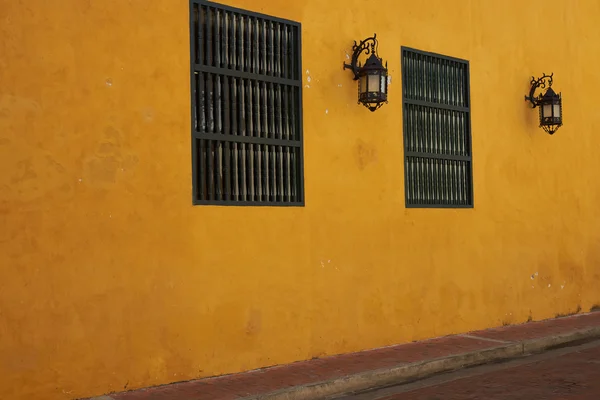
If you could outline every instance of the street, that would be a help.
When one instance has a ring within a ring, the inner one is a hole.
[[[600,400],[600,341],[594,341],[577,346],[558,349],[534,356],[522,358],[499,364],[488,365],[462,370],[403,385],[338,398],[338,400],[468,400],[472,399],[493,400],[538,400],[547,399],[556,400],[561,399]]]

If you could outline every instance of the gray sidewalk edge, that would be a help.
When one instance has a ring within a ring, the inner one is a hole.
[[[588,339],[600,338],[600,326],[561,334],[516,342],[491,348],[419,362],[399,365],[394,367],[364,372],[326,381],[288,388],[265,394],[250,396],[239,400],[315,400],[407,382],[425,378],[437,374],[472,366],[495,362],[542,352],[563,345]]]

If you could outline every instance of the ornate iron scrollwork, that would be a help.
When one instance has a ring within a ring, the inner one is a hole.
[[[355,40],[352,48],[353,52],[350,64],[344,63],[344,69],[351,69],[354,75],[354,80],[359,80],[359,75],[360,65],[358,65],[358,58],[364,51],[366,55],[372,53],[377,54],[378,43],[376,37],[376,33],[373,36],[363,40],[358,44]]]
[[[531,102],[532,108],[536,108],[539,104],[539,100],[542,95],[535,97],[534,95],[537,88],[543,89],[547,87],[551,87],[553,82],[553,73],[547,76],[544,72],[543,76],[537,79],[532,76],[531,81],[531,87],[530,91],[529,96],[525,96],[525,100]]]

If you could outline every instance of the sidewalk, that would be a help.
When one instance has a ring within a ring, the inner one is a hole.
[[[318,359],[244,373],[156,387],[98,397],[93,400],[193,400],[274,399],[297,400],[320,399],[366,389],[414,380],[439,373],[475,365],[524,356],[549,349],[600,337],[600,312],[473,332],[466,334],[450,336],[356,353]]]

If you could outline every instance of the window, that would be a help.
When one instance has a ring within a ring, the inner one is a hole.
[[[301,36],[300,24],[204,1],[191,1],[191,61],[193,196],[194,204],[300,206],[304,204],[303,179],[302,103],[301,60]]]
[[[405,190],[407,207],[458,208],[473,207],[473,192],[470,113],[469,72],[468,61],[415,50],[402,47],[402,54],[404,142],[405,148]]]

